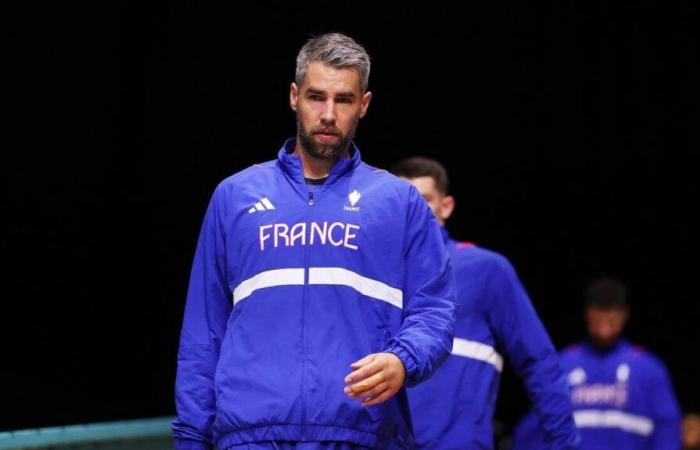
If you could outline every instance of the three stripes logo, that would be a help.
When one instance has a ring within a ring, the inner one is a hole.
[[[274,210],[275,208],[273,204],[271,202],[267,197],[263,197],[260,201],[256,202],[253,207],[251,207],[248,211],[249,214],[258,211]]]

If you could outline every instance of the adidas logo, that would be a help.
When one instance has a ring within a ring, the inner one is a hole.
[[[253,207],[251,207],[248,211],[249,214],[257,211],[274,210],[275,208],[273,204],[271,202],[267,197],[263,197],[260,201],[255,203]]]

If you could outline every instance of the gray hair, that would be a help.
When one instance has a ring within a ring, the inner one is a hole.
[[[347,68],[356,69],[360,76],[362,92],[367,92],[370,69],[370,58],[365,49],[353,39],[341,33],[328,33],[309,39],[299,52],[296,61],[295,81],[298,87],[302,85],[311,62],[319,62],[335,68]]]

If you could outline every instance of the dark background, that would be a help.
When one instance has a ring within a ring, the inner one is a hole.
[[[357,139],[366,162],[384,168],[402,157],[419,154],[438,158],[448,165],[459,207],[448,225],[453,235],[504,253],[513,261],[557,347],[579,340],[584,332],[580,319],[580,290],[590,277],[608,272],[629,281],[634,313],[627,335],[660,356],[668,364],[683,409],[700,409],[698,350],[697,228],[690,218],[697,211],[698,79],[697,2],[598,1],[424,3],[420,6],[352,1],[223,3],[173,1],[44,6],[20,4],[9,6],[6,119],[2,249],[5,262],[0,329],[3,360],[0,366],[1,430],[174,414],[173,387],[177,343],[191,261],[203,213],[212,190],[221,179],[255,162],[272,159],[283,140],[296,132],[287,97],[297,51],[310,35],[328,31],[345,31],[365,45],[373,59],[370,89],[375,93],[368,115],[360,124]],[[506,370],[497,417],[509,427],[527,407],[525,392],[513,374]]]

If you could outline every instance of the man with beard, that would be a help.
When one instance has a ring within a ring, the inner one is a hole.
[[[353,138],[359,119],[365,115],[371,99],[367,86],[371,62],[363,47],[347,36],[333,33],[310,39],[298,53],[295,80],[291,85],[289,101],[297,119],[297,137],[284,142],[276,160],[252,166],[224,180],[214,192],[204,220],[194,260],[180,341],[176,387],[177,418],[173,425],[176,449],[342,449],[368,448],[409,449],[414,446],[404,386],[417,384],[429,377],[450,352],[454,322],[454,281],[436,221],[417,190],[394,176],[364,164]]]
[[[582,343],[570,346],[561,353],[561,360],[571,388],[571,400],[574,411],[574,419],[582,438],[581,450],[677,450],[681,447],[680,412],[668,372],[662,361],[642,348],[631,343],[620,336],[629,318],[626,287],[620,280],[606,276],[592,280],[585,291],[585,320],[589,338]],[[530,413],[519,423],[514,433],[514,450],[538,450],[542,448],[540,420]]]
[[[417,448],[427,450],[494,449],[492,424],[504,358],[522,378],[538,412],[544,420],[551,449],[573,449],[578,439],[572,418],[566,381],[553,345],[513,267],[504,256],[473,244],[452,239],[444,226],[454,210],[455,200],[448,192],[449,181],[446,169],[438,161],[421,157],[411,157],[398,162],[391,171],[416,186],[431,207],[440,224],[454,270],[457,285],[457,311],[452,354],[438,373],[428,381],[408,390],[415,431]]]

